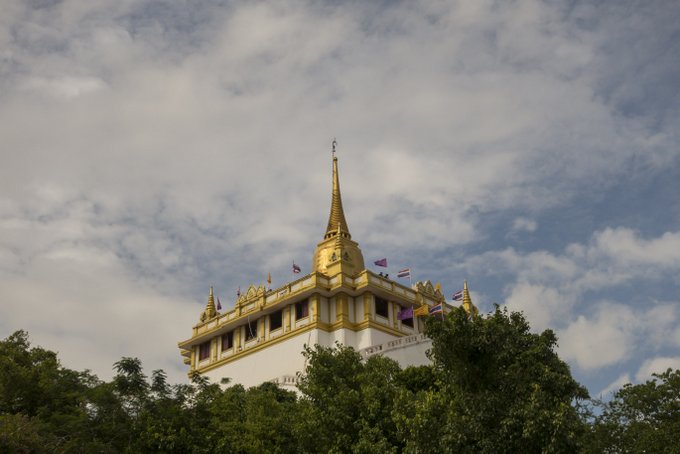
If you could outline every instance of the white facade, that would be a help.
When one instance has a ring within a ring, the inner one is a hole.
[[[306,345],[334,346],[336,341],[356,349],[365,358],[379,354],[395,360],[403,367],[431,364],[425,353],[431,345],[431,340],[423,334],[418,334],[399,339],[383,333],[373,333],[369,336],[365,333],[357,333],[347,330],[340,330],[330,333],[315,329],[298,335],[249,355],[235,363],[211,370],[204,374],[215,383],[220,383],[223,378],[229,378],[229,384],[240,384],[246,387],[256,386],[267,381],[275,382],[286,388],[294,387],[298,373],[305,369],[305,359],[302,353]],[[358,348],[361,343],[355,344],[348,341],[371,337],[385,339],[383,342],[364,348]],[[343,334],[338,331],[348,331]]]

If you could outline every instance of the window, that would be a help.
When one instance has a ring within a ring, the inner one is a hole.
[[[375,300],[375,308],[376,314],[386,318],[388,318],[389,312],[388,306],[388,302],[385,300],[381,298],[376,297]]]
[[[199,345],[199,361],[205,360],[205,359],[209,358],[210,354],[210,341],[207,341]]]
[[[308,317],[309,313],[309,309],[308,300],[304,300],[299,302],[295,304],[295,316],[296,320],[302,319],[303,318]]]
[[[407,318],[409,319],[405,319],[401,320],[402,324],[409,327],[413,328],[414,324],[413,322],[413,318]],[[400,311],[407,309],[402,306],[400,306]]]
[[[270,324],[269,328],[271,332],[272,331],[278,329],[282,327],[282,310],[280,310],[275,312],[270,315]]]
[[[257,337],[257,320],[255,320],[245,325],[245,340],[248,341],[253,339]]]
[[[229,331],[231,332],[225,333],[222,337],[222,351],[228,351],[232,349],[233,347],[233,331]]]

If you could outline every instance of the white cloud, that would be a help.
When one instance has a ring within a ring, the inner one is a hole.
[[[504,287],[507,295],[505,303],[512,310],[523,311],[534,329],[541,330],[551,327],[559,332],[560,354],[586,372],[625,362],[644,351],[655,352],[662,348],[678,347],[679,320],[676,301],[663,302],[650,300],[643,292],[625,296],[629,302],[603,301],[590,296],[591,292],[603,292],[620,285],[637,281],[648,282],[652,279],[667,281],[665,277],[678,271],[675,259],[675,233],[666,233],[654,238],[644,239],[627,229],[608,228],[593,234],[589,244],[570,244],[561,255],[540,251],[522,254],[512,249],[485,253],[467,260],[465,267],[476,272],[491,270],[496,273],[512,275],[514,280]],[[612,239],[620,235],[625,241],[617,242]]]
[[[34,258],[22,276],[3,273],[0,282],[0,292],[3,296],[3,318],[0,329],[7,333],[20,328],[28,331],[34,344],[41,345],[59,352],[59,356],[67,366],[79,369],[91,368],[102,378],[110,378],[113,363],[123,356],[139,356],[148,369],[164,368],[175,381],[183,381],[185,377],[176,349],[176,342],[183,336],[189,337],[191,323],[197,321],[201,307],[146,286],[144,280],[131,275],[114,255],[97,249],[69,245],[38,258]]]
[[[514,231],[520,231],[533,232],[537,229],[537,224],[535,220],[530,219],[522,217],[517,217],[513,222],[513,227],[512,227]]]
[[[68,99],[95,92],[106,88],[106,83],[99,78],[87,77],[61,76],[57,78],[49,79],[40,77],[32,78],[26,81],[25,88],[29,90],[33,90],[57,97]]]
[[[675,345],[675,346],[680,347],[680,326],[672,333],[671,338]]]
[[[555,326],[557,322],[562,320],[570,315],[574,303],[573,299],[559,294],[557,290],[543,286],[520,283],[512,288],[511,294],[506,298],[506,303],[510,310],[524,312],[533,329],[541,331],[548,328]]]
[[[629,373],[623,373],[615,380],[599,392],[597,397],[606,398],[610,397],[611,394],[617,391],[621,388],[626,384],[631,383],[631,379]]]
[[[649,239],[640,238],[636,233],[629,229],[623,228],[609,228],[595,234],[593,241],[593,245],[588,253],[592,258],[596,260],[602,257],[630,266],[659,266],[672,269],[680,268],[680,232],[667,232],[657,238]]]
[[[658,357],[649,359],[644,362],[636,374],[635,377],[638,382],[641,382],[652,379],[652,374],[655,373],[659,374],[664,372],[669,368],[676,369],[680,369],[680,357]]]
[[[638,327],[638,320],[633,312],[626,306],[618,304],[602,304],[596,310],[594,317],[590,319],[582,315],[577,317],[567,328],[559,332],[559,352],[565,359],[575,362],[580,368],[587,370],[599,368],[618,363],[629,358],[634,348],[634,332]]]
[[[680,236],[679,232],[667,232],[656,238],[646,239],[627,228],[608,228],[593,233],[589,244],[569,244],[562,253],[554,253],[543,250],[521,253],[512,248],[496,251],[492,251],[469,257],[462,266],[475,272],[510,273],[516,276],[516,283],[506,286],[506,291],[512,300],[517,302],[516,292],[524,292],[523,287],[533,286],[551,288],[562,295],[561,299],[570,301],[578,298],[586,292],[607,289],[631,282],[636,279],[645,280],[665,278],[668,274],[676,273],[680,268],[680,245],[676,244]],[[554,300],[555,294],[547,299]]]
[[[593,370],[621,363],[642,352],[654,352],[664,348],[673,348],[673,334],[677,330],[680,323],[675,305],[671,304],[657,306],[649,308],[632,308],[621,303],[601,302],[592,303],[583,315],[579,315],[572,319],[570,314],[565,312],[554,314],[548,300],[542,308],[551,318],[551,327],[564,327],[558,330],[559,352],[564,358],[575,363],[582,370]],[[541,305],[540,299],[534,304]]]

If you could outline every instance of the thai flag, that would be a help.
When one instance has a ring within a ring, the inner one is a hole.
[[[429,309],[429,312],[432,316],[432,314],[441,313],[443,312],[443,307],[441,303]]]
[[[401,270],[397,273],[397,277],[400,278],[410,278],[411,276],[410,268],[406,268],[406,269]]]
[[[296,274],[300,273],[301,272],[301,268],[296,264],[293,261],[292,268],[292,272]]]
[[[459,291],[455,293],[452,295],[452,299],[455,301],[459,301],[463,299],[464,290],[460,290]]]

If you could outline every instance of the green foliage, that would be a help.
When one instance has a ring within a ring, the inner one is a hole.
[[[59,440],[50,433],[39,419],[30,417],[21,413],[16,414],[0,414],[0,452],[7,453],[24,453],[41,452],[44,450],[50,450],[59,445]]]
[[[595,418],[591,428],[587,452],[600,453],[676,453],[680,444],[680,370],[668,370],[660,374],[653,374],[653,379],[637,385],[628,384],[616,392],[613,398],[608,402],[597,402],[601,408],[601,414]]]
[[[428,365],[429,366],[411,366],[407,367],[400,372],[396,378],[398,385],[414,393],[421,391],[439,391],[439,386],[436,374],[433,367]]]
[[[9,451],[23,451],[14,445],[20,441],[27,446],[38,445],[26,451],[58,450],[68,450],[72,438],[87,438],[87,425],[88,421],[86,395],[91,385],[96,382],[96,378],[86,372],[80,373],[61,367],[55,353],[41,348],[31,348],[25,331],[17,331],[6,339],[0,342],[0,415],[2,422],[0,439],[9,446],[14,446]]]
[[[336,348],[319,347],[306,349],[307,367],[300,379],[299,388],[303,395],[299,405],[299,412],[296,432],[302,452],[396,452],[404,445],[392,415],[399,410],[394,405],[401,390],[396,381],[401,371],[397,363],[387,358],[376,356],[362,362],[360,355],[350,348],[338,344]]]
[[[279,453],[296,452],[296,441],[293,435],[293,425],[297,399],[294,393],[280,389],[276,384],[264,383],[262,385],[245,390],[242,386],[238,385],[228,388],[215,400],[211,414],[212,445],[218,447],[221,452],[257,453],[264,452]]]
[[[490,316],[470,318],[463,309],[456,309],[444,319],[429,318],[426,333],[434,340],[430,355],[442,391],[429,395],[421,403],[416,416],[429,424],[434,424],[440,435],[438,443],[432,446],[433,452],[455,452],[496,453],[509,452],[542,453],[575,452],[579,447],[579,441],[585,427],[572,402],[588,398],[587,391],[572,378],[568,366],[555,354],[556,338],[549,329],[540,334],[531,333],[528,324],[522,315],[497,308]],[[426,436],[416,431],[413,435],[414,446],[433,444]]]
[[[680,442],[680,371],[668,371],[643,384],[624,386],[612,400],[586,417],[582,409],[588,393],[571,377],[568,366],[555,354],[556,337],[550,330],[535,335],[522,315],[497,309],[487,316],[470,318],[463,310],[455,310],[444,319],[428,318],[426,332],[432,340],[431,366],[400,368],[395,361],[378,355],[365,360],[353,349],[339,345],[333,348],[316,346],[305,350],[307,368],[299,376],[299,395],[267,383],[251,388],[213,384],[204,376],[194,374],[188,384],[170,385],[164,372],[158,369],[147,378],[138,359],[125,357],[114,364],[115,377],[108,383],[86,372],[77,372],[62,367],[53,352],[29,345],[27,333],[19,331],[0,342],[0,452],[21,453],[63,452],[84,453],[202,453],[223,452],[246,453],[401,453],[567,453],[672,452]]]

